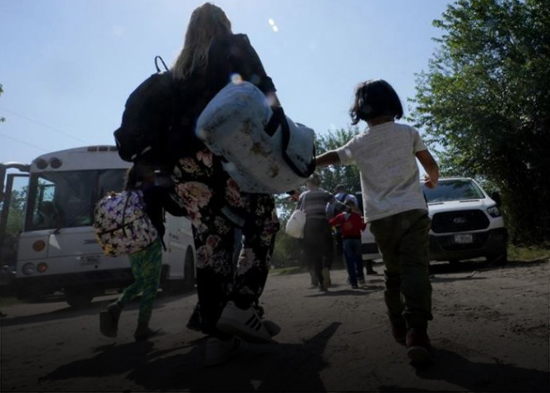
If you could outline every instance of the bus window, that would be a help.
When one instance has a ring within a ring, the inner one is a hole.
[[[92,225],[95,206],[96,202],[108,192],[113,191],[118,192],[122,190],[126,169],[110,169],[108,170],[92,170],[36,173],[32,175],[29,190],[29,200],[32,206],[32,216],[27,218],[26,230],[53,229],[87,226]]]

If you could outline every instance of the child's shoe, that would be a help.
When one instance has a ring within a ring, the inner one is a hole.
[[[424,366],[433,363],[433,357],[431,349],[430,341],[425,329],[412,327],[408,331],[406,337],[407,355],[410,360],[410,364],[414,366]]]
[[[391,332],[393,337],[395,341],[401,344],[406,344],[407,328],[405,323],[402,324],[392,324],[391,327]]]
[[[137,328],[136,329],[134,333],[134,337],[136,341],[141,341],[146,340],[157,334],[160,330],[161,329],[154,330],[150,328],[149,329],[148,322],[138,322]]]
[[[108,305],[106,309],[100,312],[100,331],[104,336],[108,337],[113,338],[117,337],[118,326],[118,322],[121,314],[122,309],[118,303],[115,302]]]

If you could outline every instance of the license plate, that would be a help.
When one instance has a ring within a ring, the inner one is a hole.
[[[471,234],[458,234],[454,235],[454,240],[456,244],[468,244],[473,242],[473,235]]]
[[[95,265],[100,263],[100,256],[96,255],[91,255],[93,256],[85,256],[81,257],[81,265]]]

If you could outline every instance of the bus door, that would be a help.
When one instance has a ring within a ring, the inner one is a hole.
[[[17,163],[0,164],[0,203],[1,207],[0,220],[0,265],[3,266],[15,267],[17,258],[17,246],[19,234],[23,231],[24,225],[29,177],[29,166]],[[7,169],[17,169],[21,172],[26,173],[7,173]]]

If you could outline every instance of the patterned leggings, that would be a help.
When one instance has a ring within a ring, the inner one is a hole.
[[[184,202],[193,226],[197,265],[197,284],[203,332],[207,334],[219,334],[215,326],[226,303],[232,299],[240,308],[247,308],[260,297],[267,278],[275,235],[279,228],[279,223],[275,213],[274,199],[271,195],[241,193],[237,185],[222,168],[218,158],[207,150],[201,150],[193,156],[181,159],[174,173],[178,194]],[[243,235],[243,246],[235,270],[232,262],[234,246],[234,231],[235,227],[241,227]]]
[[[129,255],[131,267],[135,280],[133,284],[126,288],[118,300],[119,305],[123,307],[127,304],[141,292],[143,292],[140,302],[140,309],[138,318],[138,322],[148,323],[151,318],[153,305],[157,296],[157,292],[159,287],[162,262],[162,245],[160,239],[158,239],[143,250],[137,252]]]

